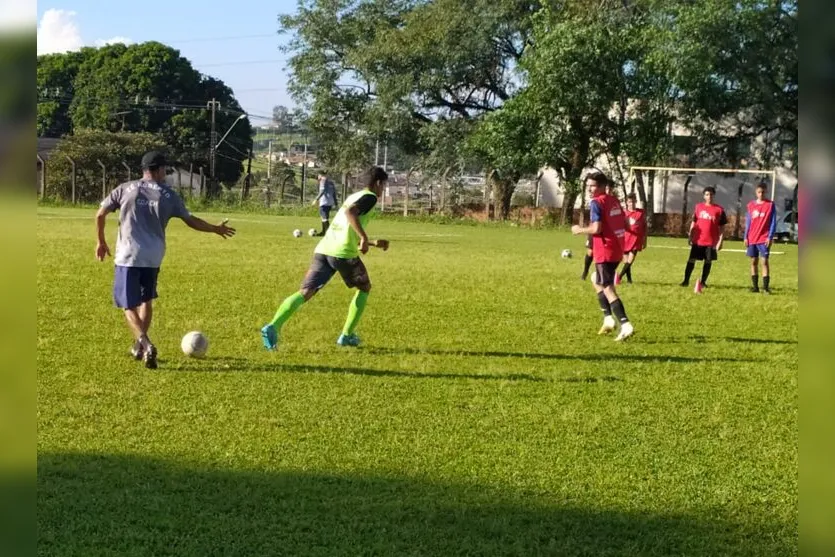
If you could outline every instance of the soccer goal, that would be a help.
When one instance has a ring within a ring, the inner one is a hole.
[[[630,168],[625,193],[635,193],[639,201],[639,205],[645,208],[649,225],[668,234],[685,234],[690,212],[703,198],[704,187],[713,186],[716,190],[714,201],[725,209],[734,237],[739,238],[744,231],[745,209],[747,201],[754,198],[756,186],[765,182],[772,200],[777,201],[777,187],[776,172],[771,170],[661,167],[649,166],[635,166]]]

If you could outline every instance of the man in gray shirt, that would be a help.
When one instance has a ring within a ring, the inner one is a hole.
[[[152,300],[157,297],[156,287],[159,270],[166,251],[165,228],[172,217],[181,218],[189,227],[202,232],[213,232],[225,238],[235,235],[235,228],[227,227],[225,219],[220,225],[212,225],[190,214],[180,197],[165,182],[168,161],[162,153],[151,151],[142,157],[143,176],[140,180],[121,184],[102,201],[96,216],[97,238],[96,258],[101,261],[111,253],[105,239],[105,221],[108,213],[119,210],[119,226],[116,245],[113,297],[115,305],[122,309],[135,339],[131,352],[135,359],[142,359],[149,370],[157,368],[157,350],[148,337],[152,316]]]
[[[313,206],[319,201],[319,213],[321,218],[322,226],[321,232],[316,235],[323,236],[327,232],[329,225],[329,217],[331,210],[337,206],[337,199],[336,188],[333,182],[327,176],[327,172],[323,170],[318,173],[319,187],[319,191],[318,195],[313,201]]]

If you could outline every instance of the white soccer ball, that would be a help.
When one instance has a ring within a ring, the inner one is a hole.
[[[563,258],[570,258],[572,257],[572,253],[570,249],[564,249],[563,251],[562,249],[561,256]]]
[[[301,237],[302,235],[302,231],[299,229],[295,229],[293,232],[293,236],[297,238]]]
[[[197,331],[193,331],[186,334],[182,339],[181,344],[181,348],[184,354],[191,357],[200,358],[204,357],[208,349],[209,344],[208,339],[202,332]]]
[[[313,237],[317,235],[317,230],[313,228],[310,228],[308,232],[309,236]]]

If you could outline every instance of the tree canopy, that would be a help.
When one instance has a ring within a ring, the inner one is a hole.
[[[114,44],[99,48],[84,48],[77,52],[38,56],[37,82],[39,93],[38,118],[38,135],[60,137],[84,129],[127,132],[145,132],[158,134],[169,150],[182,164],[208,168],[211,137],[211,112],[207,107],[208,101],[215,99],[221,104],[216,115],[217,140],[223,135],[243,112],[231,89],[218,79],[200,74],[177,50],[157,42],[148,42],[134,45]],[[252,129],[247,119],[237,123],[217,151],[217,177],[221,182],[235,183],[243,171],[242,161],[250,149]]]

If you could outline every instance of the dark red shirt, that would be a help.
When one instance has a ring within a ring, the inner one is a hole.
[[[724,210],[721,206],[716,204],[708,205],[704,203],[699,203],[695,209],[693,217],[694,226],[693,233],[693,241],[694,245],[708,247],[714,247],[718,244],[722,229],[728,221]]]
[[[634,211],[625,210],[626,224],[624,239],[624,251],[642,250],[646,233],[646,220],[644,210],[636,208]]]
[[[600,222],[600,231],[593,236],[592,248],[594,261],[598,263],[622,261],[623,255],[623,243],[626,226],[624,212],[617,198],[604,193],[593,198],[590,203],[591,222]]]

